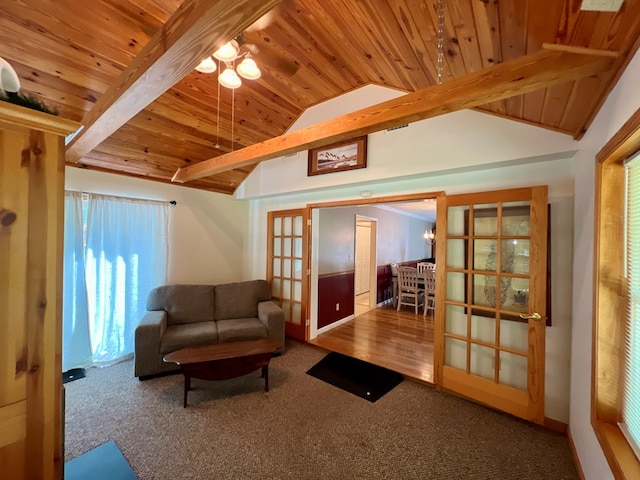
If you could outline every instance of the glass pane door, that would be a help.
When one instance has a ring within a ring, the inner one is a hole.
[[[436,363],[436,378],[445,387],[521,417],[541,423],[544,419],[544,318],[533,314],[546,312],[546,237],[547,221],[546,187],[531,188],[442,198],[443,208],[438,212],[447,212],[439,220],[437,241],[446,245],[439,253],[444,254],[445,268],[439,270],[437,291],[445,294],[440,296],[436,329],[436,349],[440,348],[440,361]]]
[[[307,223],[306,210],[297,210],[293,211],[269,212],[268,217],[269,226],[268,239],[268,267],[267,277],[271,284],[272,296],[284,310],[285,318],[285,326],[287,335],[302,341],[306,340],[307,321],[306,317],[307,251]]]

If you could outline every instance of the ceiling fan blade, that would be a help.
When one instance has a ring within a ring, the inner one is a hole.
[[[299,70],[300,66],[294,58],[278,49],[267,39],[265,40],[264,35],[247,32],[239,35],[236,39],[241,47],[245,48],[254,56],[261,66],[264,65],[277,70],[287,76],[292,76]],[[256,55],[259,53],[259,57]]]
[[[288,76],[294,76],[300,68],[300,64],[294,61],[295,60],[288,59],[284,57],[278,57],[273,64],[274,68],[276,68],[284,74]]]
[[[286,6],[292,4],[292,0],[283,0],[283,1],[249,27],[241,34],[237,38],[241,46],[245,46],[253,56],[260,52],[260,58],[259,62],[272,68],[287,76],[293,76],[300,68],[300,64],[292,57],[284,52],[278,50],[270,43],[269,36],[264,30],[266,28],[279,18],[281,13]]]
[[[277,7],[268,12],[257,20],[245,30],[251,32],[253,31],[262,30],[269,26],[273,21],[277,15]]]
[[[279,4],[256,21],[245,30],[251,32],[265,29],[267,27],[280,15],[282,9],[287,8],[293,4],[293,0],[282,0]]]

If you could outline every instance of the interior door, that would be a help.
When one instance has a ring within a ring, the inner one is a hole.
[[[358,295],[369,292],[370,287],[369,283],[370,273],[370,236],[370,222],[364,222],[359,219],[356,228],[355,270],[355,294]]]
[[[268,212],[267,280],[271,283],[272,296],[284,310],[286,335],[300,341],[306,341],[308,337],[307,301],[308,283],[308,217],[306,209],[299,209],[273,212]]]
[[[542,424],[544,420],[544,393],[547,227],[547,186],[452,196],[438,197],[437,243],[438,247],[435,340],[435,381],[442,387],[527,420]]]

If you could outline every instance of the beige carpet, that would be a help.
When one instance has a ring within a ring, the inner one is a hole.
[[[193,381],[195,390],[189,393],[189,408],[182,408],[183,376],[175,375],[140,382],[133,377],[132,361],[101,369],[88,369],[87,378],[66,384],[66,460],[73,458],[113,438],[140,479],[541,479],[578,479],[566,437],[411,381],[405,381],[375,403],[370,403],[304,373],[325,355],[311,346],[289,343],[285,354],[272,360],[270,368],[270,392],[265,394],[259,372],[224,382]]]

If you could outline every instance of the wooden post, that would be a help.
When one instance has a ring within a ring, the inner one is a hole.
[[[63,221],[64,207],[64,136],[75,131],[79,124],[47,114],[0,102],[0,471],[6,479],[59,479],[62,472],[62,411],[61,386]]]

